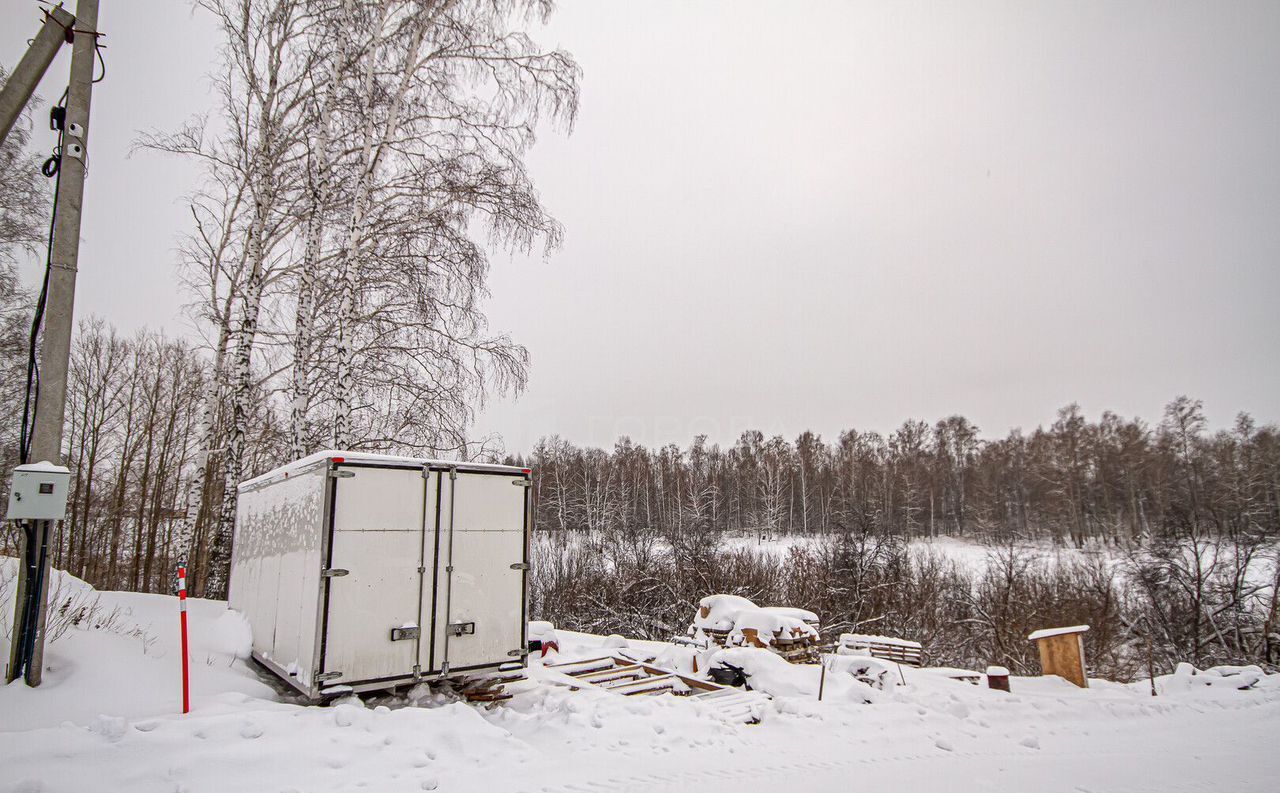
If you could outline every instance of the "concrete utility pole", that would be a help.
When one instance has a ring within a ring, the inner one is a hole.
[[[46,12],[44,24],[21,60],[9,76],[0,94],[0,144],[4,141],[33,94],[35,89],[62,45],[70,42],[75,19],[59,5]]]
[[[30,460],[60,463],[81,221],[81,210],[86,167],[88,127],[96,52],[98,0],[78,0],[73,32],[71,71],[62,141],[58,195],[56,203],[51,262],[39,362],[39,386]],[[20,565],[9,673],[10,681],[22,672],[28,685],[37,686],[41,683],[50,567],[49,545],[54,521],[29,521],[24,528],[21,560],[33,562]],[[35,581],[28,580],[30,572],[35,572]]]

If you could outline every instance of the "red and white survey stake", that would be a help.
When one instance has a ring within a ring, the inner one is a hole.
[[[189,683],[188,636],[186,573],[186,566],[178,566],[178,593],[180,608],[182,681],[183,714],[190,712]]]

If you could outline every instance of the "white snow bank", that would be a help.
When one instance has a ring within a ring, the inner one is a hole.
[[[45,673],[41,687],[33,689],[19,683],[0,688],[0,733],[71,722],[89,726],[102,714],[135,719],[181,712],[181,676],[178,601],[175,597],[151,594],[95,591],[90,585],[60,570],[51,579],[51,603],[73,603],[64,613],[82,615],[74,625],[57,616],[59,607],[51,607],[49,637],[45,650]],[[250,643],[249,626],[242,616],[217,601],[189,598],[190,669],[194,708],[231,692],[274,700],[275,693],[246,664]],[[0,587],[0,613],[12,617],[12,586]],[[17,559],[0,558],[0,578],[16,575]]]

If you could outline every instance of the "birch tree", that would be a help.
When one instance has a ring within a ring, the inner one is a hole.
[[[331,409],[334,445],[345,448],[356,443],[443,444],[464,449],[471,410],[490,387],[522,386],[528,354],[504,336],[488,336],[478,304],[483,295],[489,245],[526,250],[539,238],[551,249],[560,242],[560,226],[544,211],[522,162],[541,115],[569,125],[576,114],[578,66],[566,52],[542,52],[513,24],[550,13],[550,3],[466,2],[432,3],[384,1],[369,5],[361,16],[371,26],[354,69],[346,113],[364,122],[354,129],[352,178],[341,187],[348,216],[333,272],[338,287]],[[370,404],[369,418],[415,415],[416,428],[393,420],[381,433],[371,426],[357,442],[353,414],[359,397],[372,394],[391,400]],[[376,394],[378,373],[397,373],[391,393]],[[375,381],[362,394],[361,381],[372,373]]]

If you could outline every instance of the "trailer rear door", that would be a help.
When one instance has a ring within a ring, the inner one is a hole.
[[[337,685],[411,675],[417,663],[424,541],[424,536],[434,539],[437,476],[424,477],[421,469],[350,465],[339,468],[343,476],[334,480],[333,529],[330,548],[326,619],[322,642],[322,672],[337,675],[328,679],[329,684]]]
[[[518,660],[525,646],[525,580],[527,564],[526,534],[528,479],[524,475],[502,472],[458,472],[453,480],[443,475],[440,524],[440,549],[437,561],[440,586],[436,596],[434,668],[456,672]]]

